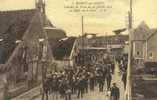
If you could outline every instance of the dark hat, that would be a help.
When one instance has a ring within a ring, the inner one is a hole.
[[[116,84],[117,83],[113,83],[114,87]]]

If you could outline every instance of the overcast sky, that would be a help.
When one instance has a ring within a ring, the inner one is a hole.
[[[103,13],[99,13],[92,15],[86,15],[84,16],[84,20],[85,26],[84,24],[85,30],[85,32],[96,33],[101,33],[101,35],[105,35],[106,31],[109,34],[111,34],[112,30],[126,27],[127,23],[127,16],[129,5],[129,0],[100,0],[108,3],[109,1],[112,2],[112,9],[108,10],[108,12]],[[47,15],[48,17],[55,26],[63,29],[66,31],[68,35],[77,35],[81,34],[81,15],[67,13],[65,9],[64,10],[65,0],[46,0],[46,5]],[[133,11],[133,17],[134,21],[133,22],[135,28],[141,21],[145,20],[147,24],[151,27],[157,27],[157,4],[157,0],[132,0],[134,1],[133,6],[134,10]],[[30,9],[35,7],[35,0],[0,0],[0,10],[4,11],[5,10],[9,10],[26,9]],[[94,0],[96,1],[98,1],[98,0]],[[81,0],[84,1],[86,0]]]

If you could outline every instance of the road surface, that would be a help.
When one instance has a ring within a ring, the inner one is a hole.
[[[86,94],[85,94],[83,98],[80,98],[78,99],[76,94],[74,95],[72,95],[72,100],[105,100],[109,100],[109,96],[107,96],[107,94],[106,87],[103,92],[99,92],[98,90],[98,86],[97,88],[96,86],[94,91],[90,91]],[[41,96],[42,97],[39,93],[40,93],[40,87],[36,87],[38,88],[34,88],[34,89],[15,98],[12,100],[41,100]],[[124,89],[123,82],[122,84],[121,77],[122,77],[119,72],[119,69],[118,64],[115,64],[115,72],[113,76],[111,77],[113,77],[112,84],[113,82],[117,84],[117,85],[120,89],[120,100],[124,100],[124,93],[125,95]],[[54,95],[52,93],[50,96],[49,94],[49,99],[47,100],[57,100],[57,99],[54,99]],[[59,96],[58,96],[58,100],[64,100],[66,99],[64,99]],[[37,94],[39,95],[34,95]]]

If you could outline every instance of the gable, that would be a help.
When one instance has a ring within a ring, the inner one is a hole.
[[[12,11],[0,12],[0,38],[4,39],[3,40],[0,44],[0,63],[5,63],[7,61],[14,50],[17,44],[16,43],[15,44],[16,40],[21,40],[25,32],[29,26],[30,24],[30,22],[36,11],[37,10],[33,9],[31,10],[24,10]]]
[[[150,33],[147,38],[147,40],[151,40],[149,39],[153,38],[153,36],[157,34],[157,29],[152,29],[150,32]]]
[[[37,58],[41,56],[39,55],[43,53],[39,53],[41,49],[41,45],[39,44],[39,40],[40,38],[44,38],[46,40],[43,42],[43,46],[47,48],[46,53],[44,53],[45,57],[49,59],[46,60],[52,60],[52,57],[50,49],[48,45],[48,43],[46,39],[47,38],[46,33],[44,29],[44,26],[42,18],[40,13],[37,12],[32,18],[28,27],[24,34],[24,36],[22,38],[22,42],[18,44],[16,48],[13,51],[6,63],[7,67],[6,66],[5,70],[7,69],[16,68],[20,68],[23,63],[23,61],[30,62],[35,61],[33,60],[39,59]],[[25,58],[24,59],[23,54],[25,54]],[[15,73],[18,74],[20,73]]]
[[[146,40],[146,39],[150,32],[150,29],[145,22],[142,22],[137,28],[133,30],[132,40],[133,39],[134,40]]]

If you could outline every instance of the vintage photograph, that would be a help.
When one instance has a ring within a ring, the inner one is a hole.
[[[157,9],[157,0],[0,0],[0,100],[157,100],[157,40]]]

